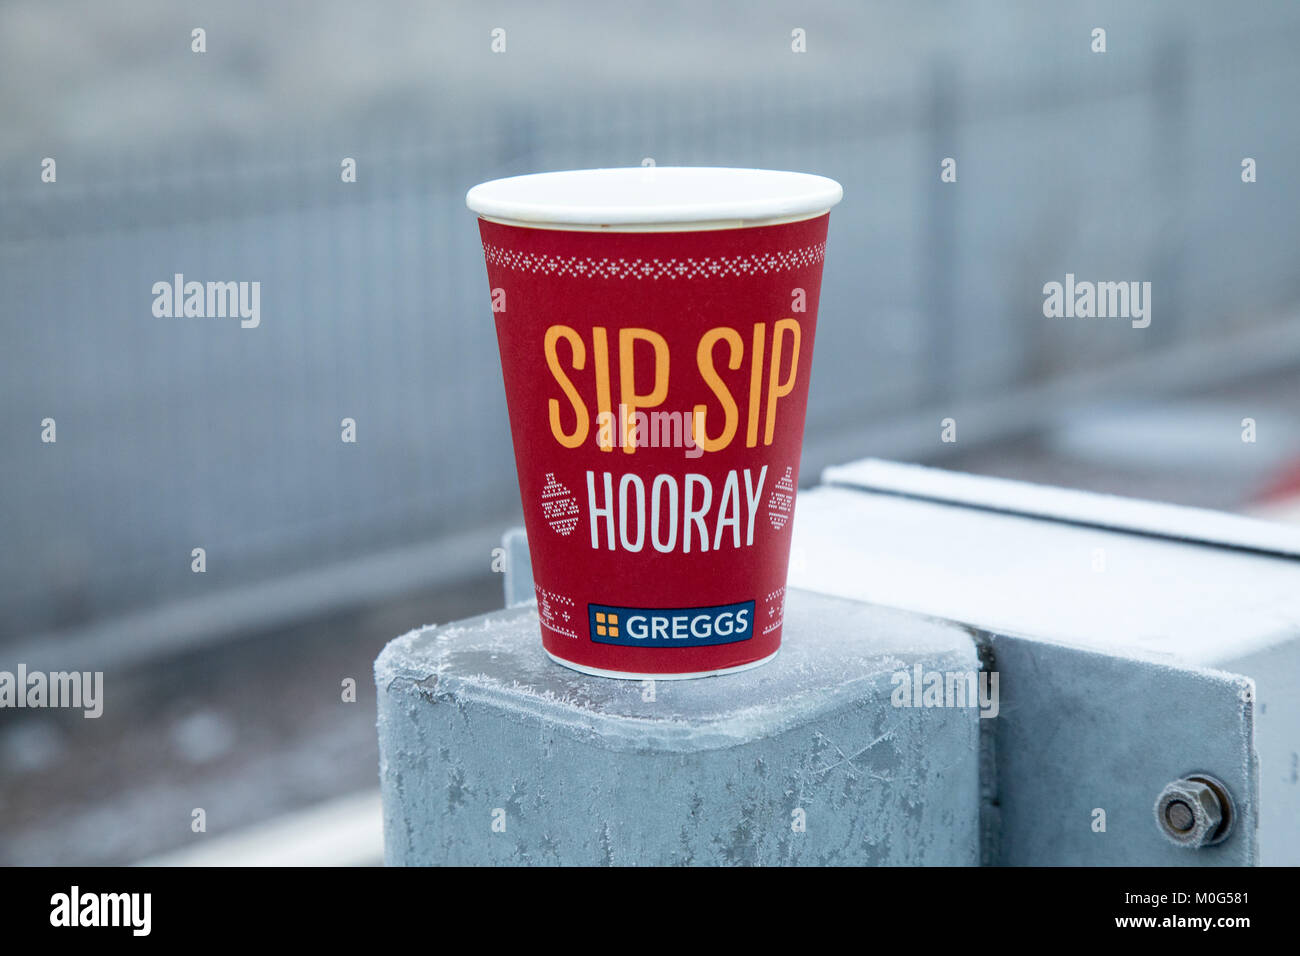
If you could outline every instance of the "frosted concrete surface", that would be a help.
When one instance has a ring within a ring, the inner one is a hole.
[[[784,647],[774,662],[744,673],[699,680],[647,684],[581,675],[550,662],[542,652],[535,608],[515,608],[446,626],[424,628],[392,641],[376,661],[386,862],[390,864],[977,864],[980,850],[980,718],[973,707],[893,707],[894,673],[915,667],[947,672],[974,672],[980,667],[972,636],[962,628],[907,613],[792,590],[788,599]]]

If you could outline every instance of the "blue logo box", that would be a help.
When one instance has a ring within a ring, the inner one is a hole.
[[[698,608],[674,609],[642,609],[593,604],[588,605],[590,635],[593,642],[625,646],[654,647],[692,647],[736,643],[753,637],[755,601],[746,602]]]

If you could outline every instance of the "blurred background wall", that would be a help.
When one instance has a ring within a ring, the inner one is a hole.
[[[843,183],[846,201],[832,214],[803,471],[869,454],[1225,508],[1249,508],[1287,491],[1300,450],[1300,271],[1296,267],[1300,169],[1300,7],[1290,2],[781,4],[777,3],[195,3],[140,0],[129,5],[13,0],[0,7],[0,643],[6,661],[74,658],[119,668],[126,701],[95,730],[9,722],[0,739],[0,859],[133,859],[180,841],[147,822],[163,808],[192,806],[201,780],[229,779],[227,827],[374,781],[372,716],[312,710],[348,672],[365,688],[367,662],[383,639],[414,625],[487,608],[497,596],[489,549],[519,508],[481,249],[463,193],[477,181],[536,170],[640,164],[761,166],[819,172]],[[1152,324],[1043,318],[1043,285],[1065,277],[1152,282]],[[178,273],[198,281],[261,281],[261,324],[153,317],[151,286]],[[115,793],[113,839],[83,799],[91,784]],[[48,818],[57,806],[85,824],[75,847]],[[1244,447],[1239,422],[1249,415],[1268,439]],[[941,418],[957,419],[958,443],[939,442]],[[91,770],[81,757],[92,747],[117,755]],[[939,183],[942,158],[957,159],[958,182]],[[356,419],[357,444],[340,442],[341,419]],[[791,53],[791,29],[807,31],[807,54]],[[1258,183],[1241,182],[1242,158],[1257,160]],[[45,417],[57,420],[57,444],[39,441]],[[57,183],[41,182],[42,158],[57,160]],[[1091,52],[1093,27],[1107,30],[1107,53]],[[191,573],[194,547],[206,549],[207,573]],[[357,182],[340,181],[343,158],[356,159]],[[207,53],[191,52],[193,28],[206,30]],[[506,52],[489,50],[494,27],[506,29]],[[250,660],[278,676],[249,682]]]

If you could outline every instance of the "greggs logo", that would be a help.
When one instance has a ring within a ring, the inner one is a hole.
[[[642,609],[590,604],[589,609],[590,638],[597,643],[649,647],[686,647],[734,643],[750,639],[753,634],[754,600],[734,604],[697,608],[669,609]]]
[[[620,447],[630,455],[641,442],[632,434],[639,413],[663,406],[670,396],[670,349],[664,336],[646,328],[622,328],[612,338],[607,327],[592,327],[590,345],[576,329],[560,323],[547,328],[544,340],[545,359],[564,399],[553,397],[548,400],[549,425],[554,438],[563,448],[578,448],[593,437],[600,449],[608,452]],[[713,327],[702,334],[696,347],[696,371],[717,399],[715,405],[696,404],[689,419],[693,444],[708,452],[724,450],[743,432],[744,447],[756,447],[773,443],[780,401],[795,388],[801,344],[801,326],[795,318],[781,318],[771,326],[756,322],[747,337],[733,327]],[[719,363],[732,372],[744,371],[748,387],[735,394],[719,372]],[[588,408],[574,382],[585,379],[594,384],[596,408]],[[651,367],[638,381],[636,359],[638,352],[654,357]],[[617,366],[618,402],[611,387],[611,372]]]

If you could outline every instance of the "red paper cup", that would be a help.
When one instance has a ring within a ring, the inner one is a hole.
[[[479,215],[545,651],[558,663],[587,673],[634,679],[701,677],[755,666],[773,658],[780,646],[790,540],[829,210],[843,195],[839,184],[819,176],[766,170],[651,167],[560,172],[495,180],[470,189],[466,204]]]

